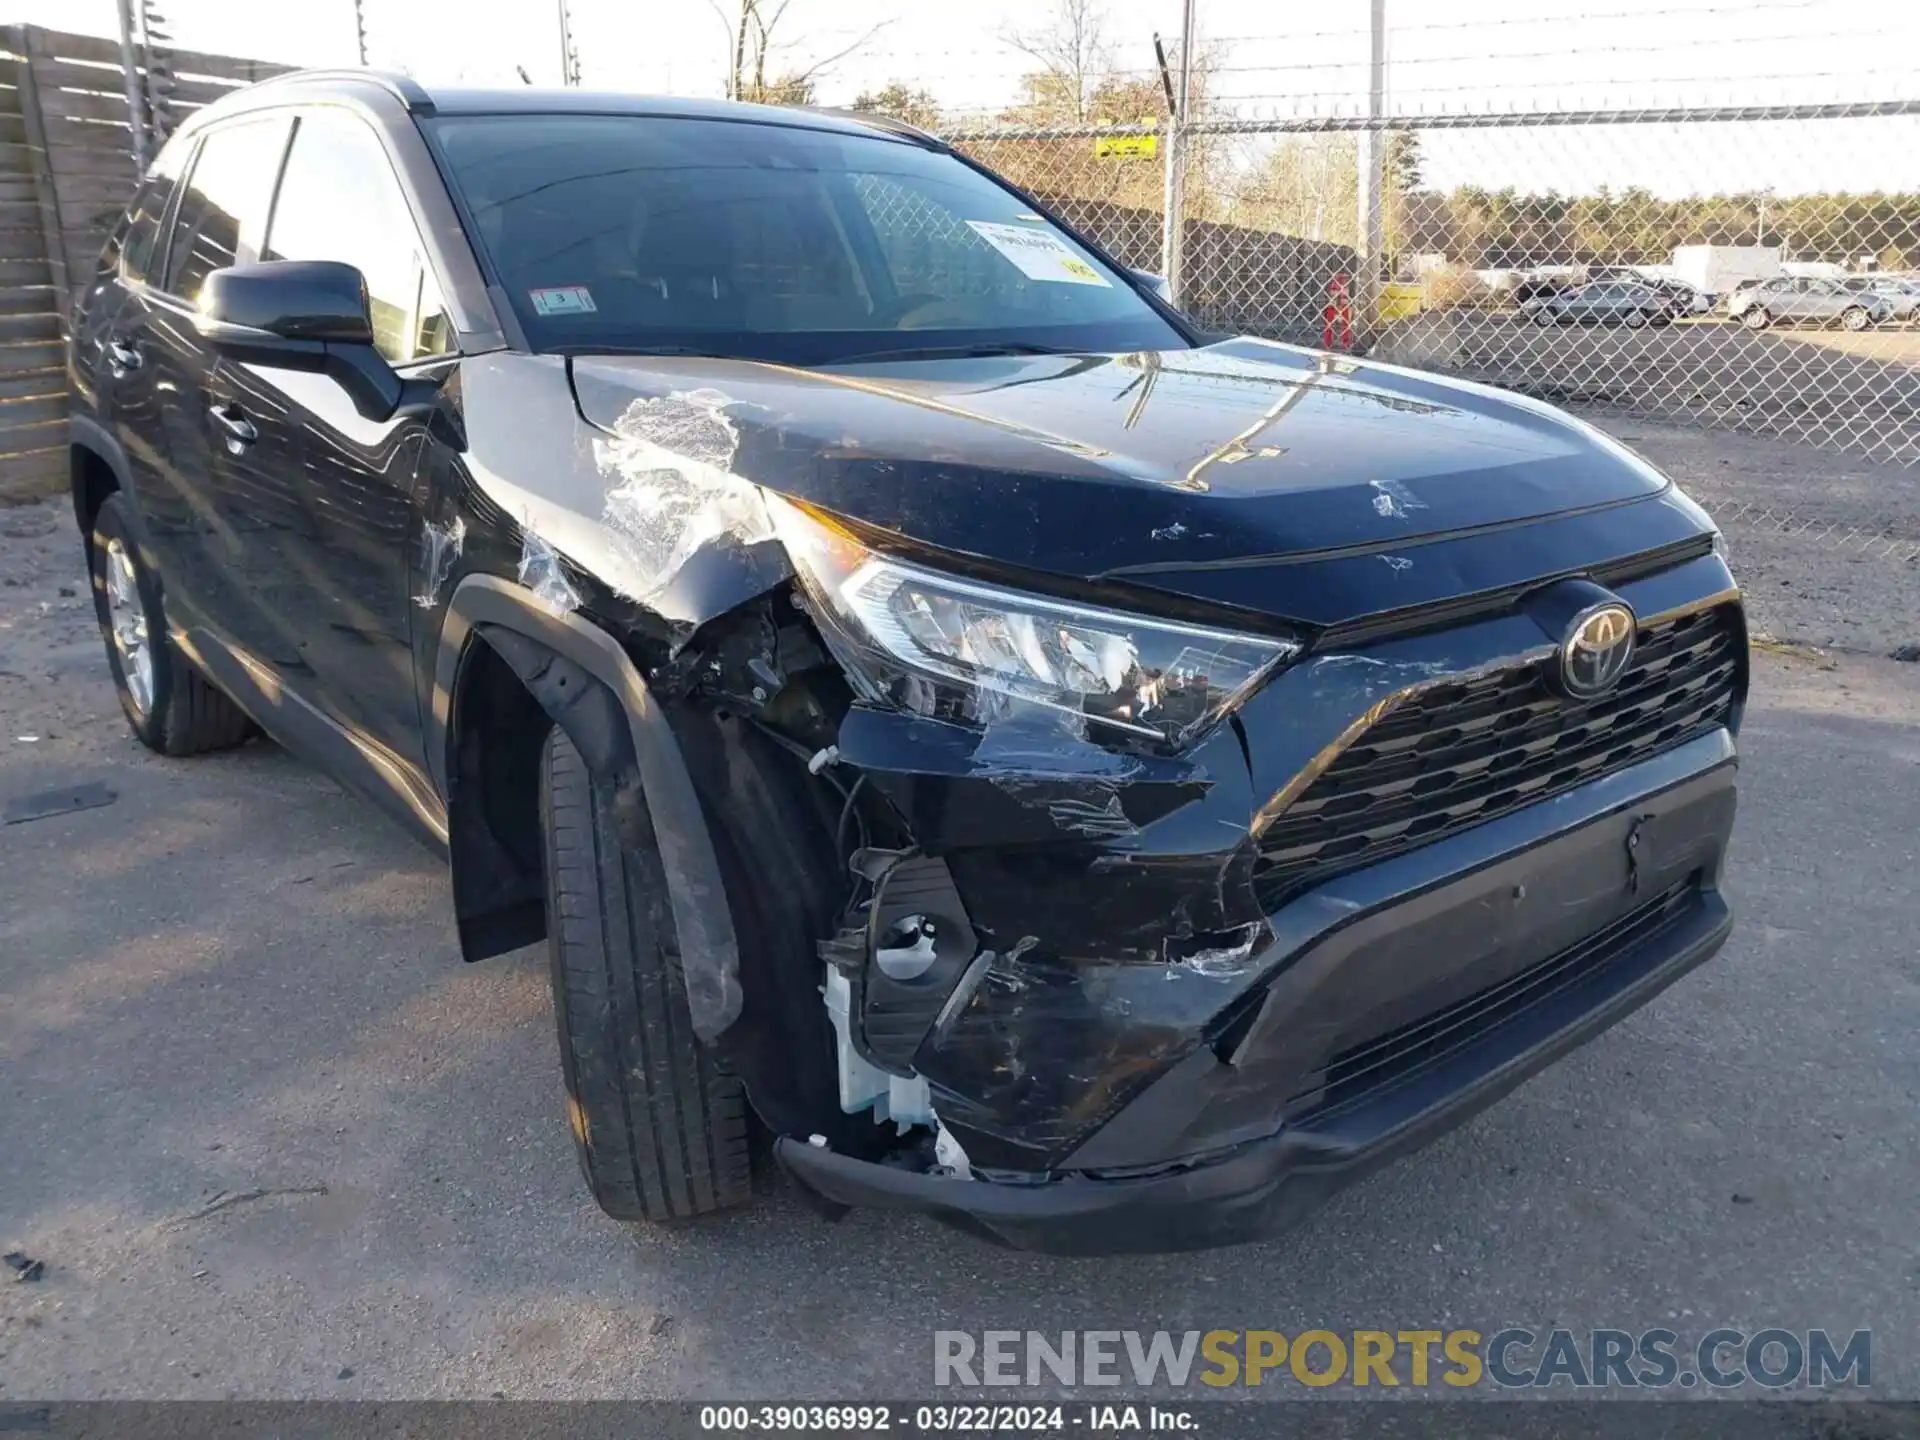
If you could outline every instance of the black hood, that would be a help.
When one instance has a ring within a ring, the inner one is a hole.
[[[1200,349],[1149,353],[972,358],[805,370],[755,362],[645,358],[580,358],[571,365],[582,415],[597,427],[620,433],[634,403],[678,391],[722,408],[737,433],[731,472],[771,489],[943,551],[1072,579],[1160,589],[1209,602],[1318,622],[1442,599],[1568,568],[1562,526],[1534,522],[1602,514],[1671,489],[1653,469],[1592,427],[1536,401],[1468,383],[1259,341],[1235,340]],[[1639,535],[1612,534],[1573,566],[1668,542],[1700,526],[1696,510]]]

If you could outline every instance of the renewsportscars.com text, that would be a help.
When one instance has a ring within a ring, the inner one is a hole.
[[[1231,1387],[1279,1384],[1401,1387],[1600,1388],[1870,1387],[1872,1332],[1713,1329],[1690,1339],[1662,1327],[1643,1331],[1508,1327],[1488,1334],[1468,1329],[1183,1331],[938,1331],[934,1337],[934,1384],[944,1387],[1153,1385]]]

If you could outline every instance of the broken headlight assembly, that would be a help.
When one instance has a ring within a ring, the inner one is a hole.
[[[1062,601],[956,576],[876,552],[821,512],[771,497],[768,502],[816,618],[862,699],[945,719],[975,723],[1001,718],[1016,704],[1031,705],[1171,748],[1188,745],[1239,704],[1275,667],[1299,651],[1296,642],[1271,636],[1232,632]]]

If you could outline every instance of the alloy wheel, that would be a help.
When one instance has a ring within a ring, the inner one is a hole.
[[[111,637],[132,703],[142,717],[150,710],[153,696],[154,668],[146,610],[140,594],[137,569],[123,541],[117,536],[106,543],[104,584],[108,605]]]

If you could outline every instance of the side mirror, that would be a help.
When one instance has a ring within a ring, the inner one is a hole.
[[[342,385],[363,417],[379,422],[391,417],[401,402],[404,381],[373,347],[373,331],[365,281],[357,267],[334,261],[271,261],[223,268],[208,275],[200,295],[198,327],[203,338],[221,354],[236,361],[329,375]]]

